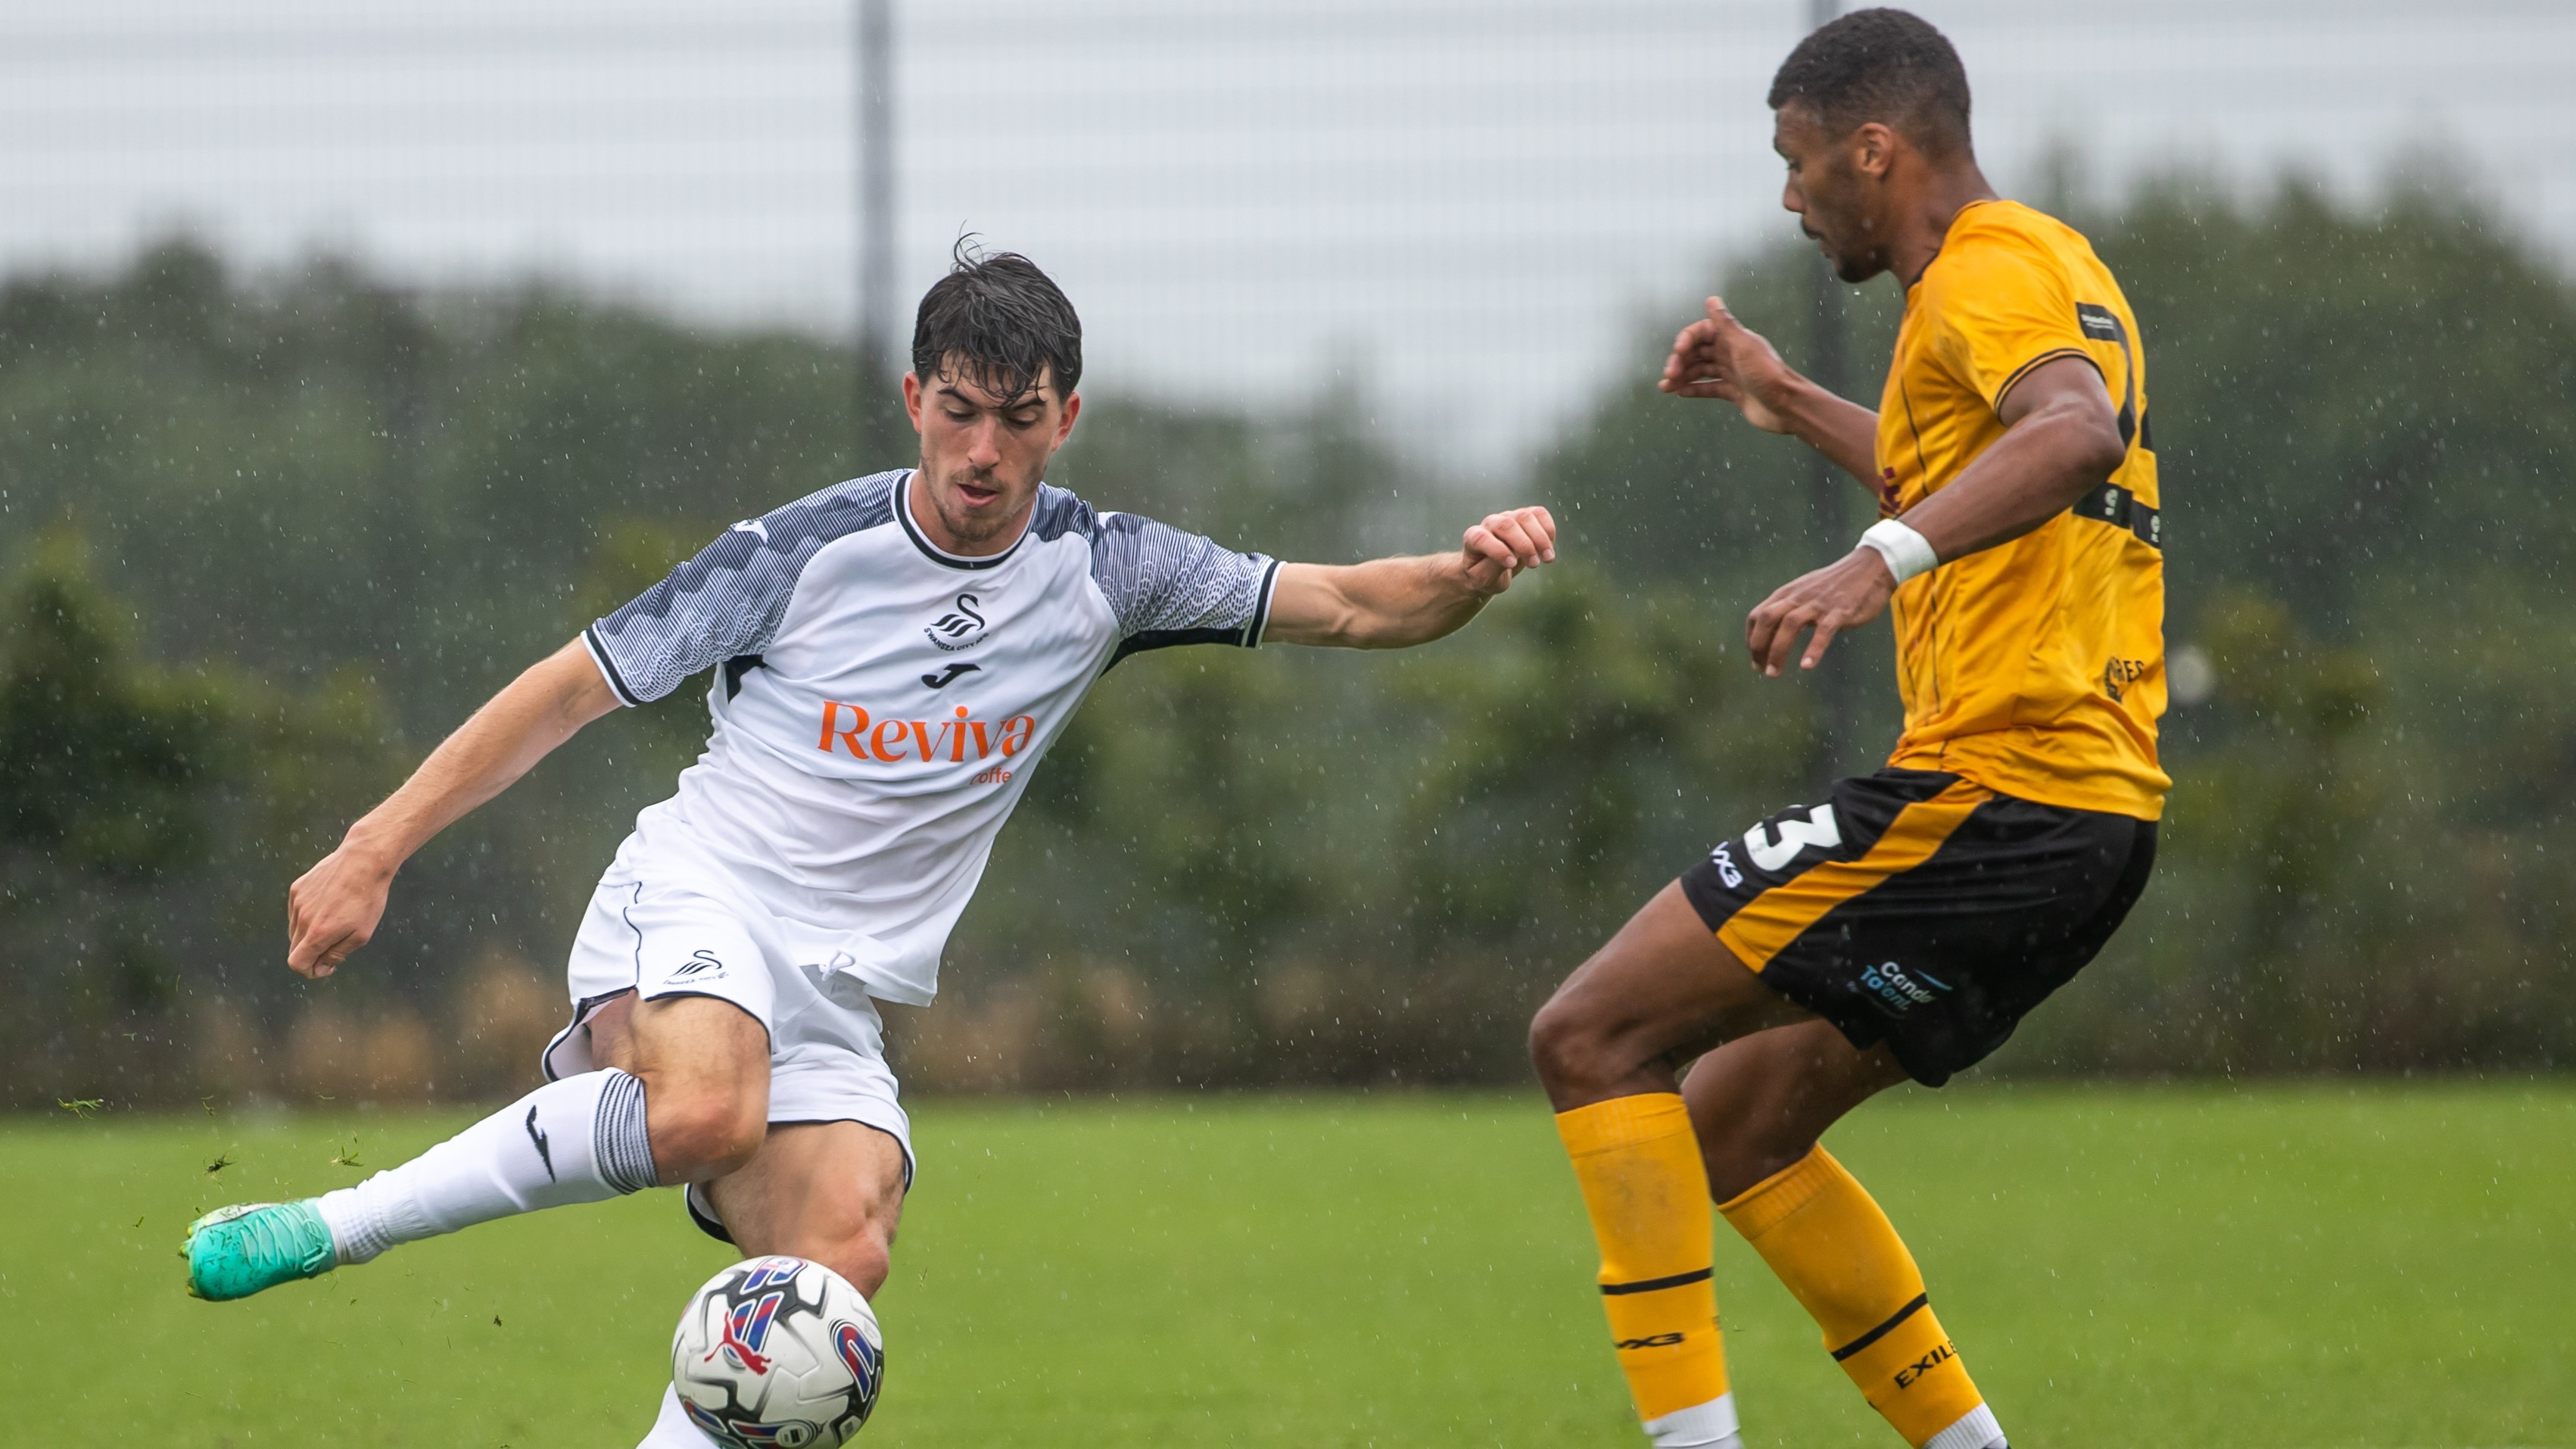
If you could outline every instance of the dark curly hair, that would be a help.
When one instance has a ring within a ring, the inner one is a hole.
[[[1963,64],[1949,41],[1932,24],[1902,9],[1872,8],[1848,13],[1815,30],[1797,45],[1774,76],[1767,103],[1775,111],[1793,102],[1810,107],[1826,130],[1839,138],[1871,120],[1886,124],[1934,155],[1970,151],[1971,94]]]
[[[926,292],[917,311],[911,351],[913,371],[923,379],[964,378],[998,395],[1006,408],[1050,382],[1060,398],[1073,393],[1082,371],[1081,326],[1073,305],[1057,285],[1027,257],[1011,252],[983,254],[971,235],[960,238],[952,253],[953,269]]]

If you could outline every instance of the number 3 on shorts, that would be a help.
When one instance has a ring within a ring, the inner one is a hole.
[[[1748,830],[1743,839],[1749,857],[1756,867],[1766,872],[1778,872],[1808,846],[1829,850],[1841,846],[1841,837],[1831,803],[1814,807],[1805,823],[1790,818],[1779,821],[1777,841],[1766,836],[1766,825],[1758,823]]]

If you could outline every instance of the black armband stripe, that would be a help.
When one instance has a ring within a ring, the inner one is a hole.
[[[1240,641],[1243,647],[1259,647],[1265,634],[1281,563],[1274,558],[1268,564],[1257,593],[1254,611],[1244,627]]]
[[[646,702],[637,696],[623,678],[595,624],[585,627],[582,636],[585,646],[602,675],[622,704],[628,707],[639,707]]]

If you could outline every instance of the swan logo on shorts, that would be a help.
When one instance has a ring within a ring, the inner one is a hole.
[[[719,979],[725,974],[725,964],[709,950],[701,949],[693,952],[690,958],[675,968],[670,974],[671,979]]]

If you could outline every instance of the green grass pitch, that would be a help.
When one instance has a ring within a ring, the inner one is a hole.
[[[1583,1217],[1542,1103],[1521,1094],[923,1104],[922,1171],[880,1307],[889,1334],[889,1387],[862,1444],[933,1445],[1637,1445],[1604,1336]],[[2191,1445],[2194,1449],[2576,1445],[2576,1085],[1993,1088],[1898,1093],[1829,1138],[1908,1235],[1948,1326],[2018,1445]],[[184,1299],[175,1247],[191,1214],[224,1202],[322,1190],[394,1161],[453,1129],[458,1113],[18,1119],[0,1126],[0,1340],[16,1391],[0,1440],[22,1444],[550,1446],[632,1445],[649,1418],[684,1295],[732,1256],[688,1227],[671,1192],[499,1223],[240,1304]],[[1718,1281],[1738,1397],[1752,1446],[1896,1445],[1819,1348],[1814,1330],[1748,1249],[1720,1229]]]

